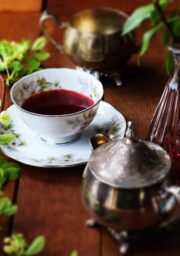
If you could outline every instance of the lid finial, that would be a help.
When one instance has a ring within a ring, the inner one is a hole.
[[[135,137],[134,127],[133,126],[132,121],[128,121],[127,126],[126,132],[125,135],[125,140],[126,138],[125,143],[128,144],[132,144],[133,140]]]

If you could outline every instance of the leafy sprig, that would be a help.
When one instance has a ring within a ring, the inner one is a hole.
[[[45,239],[44,236],[39,236],[35,238],[31,244],[28,244],[23,235],[14,233],[9,237],[4,238],[4,243],[3,252],[7,254],[7,255],[18,256],[25,256],[36,255],[42,251],[44,247],[45,243]],[[20,174],[20,167],[18,163],[8,161],[0,156],[0,188],[2,189],[6,181],[15,180],[19,178]],[[17,210],[18,210],[18,206],[12,203],[10,199],[6,197],[2,197],[0,200],[0,216],[6,216],[8,217],[13,215],[16,214]],[[1,191],[0,195],[3,196],[3,192]],[[0,230],[2,230],[2,227],[0,227]]]
[[[11,143],[16,139],[16,135],[15,134],[11,132],[12,133],[7,132],[9,128],[10,129],[11,128],[12,120],[11,118],[6,111],[2,111],[0,114],[0,144],[7,144]],[[1,129],[2,127],[2,131]]]
[[[174,10],[169,14],[163,11],[170,5],[171,1],[169,0],[154,0],[153,2],[140,7],[135,10],[129,17],[124,24],[122,34],[123,36],[138,28],[145,20],[150,20],[150,29],[143,34],[142,41],[139,52],[139,57],[145,54],[149,48],[151,41],[155,34],[161,30],[163,32],[162,39],[164,46],[167,47],[171,41],[180,41],[180,13],[178,9]],[[168,74],[172,73],[173,67],[173,58],[171,53],[167,52],[166,57],[165,64],[166,70]]]
[[[14,233],[10,236],[4,238],[4,242],[3,251],[6,255],[15,256],[31,256],[39,254],[44,248],[46,240],[44,236],[37,236],[29,245],[24,236],[24,235],[20,233]],[[9,181],[18,179],[20,175],[20,167],[18,163],[12,162],[7,160],[0,156],[0,196],[3,196],[3,192],[2,190],[6,182]],[[0,216],[6,216],[8,217],[14,215],[18,211],[18,206],[12,203],[10,199],[6,197],[0,198]],[[12,120],[6,111],[0,112],[0,128],[6,130],[10,129],[12,124]],[[15,134],[5,133],[0,135],[0,144],[10,143],[16,138]],[[42,41],[37,41],[34,47],[38,49],[42,46],[40,43]],[[74,249],[69,256],[78,256],[78,252]],[[3,229],[0,225],[0,231]]]
[[[11,85],[23,76],[27,74],[29,74],[40,69],[41,65],[41,62],[45,60],[49,57],[49,53],[47,52],[42,51],[45,45],[46,41],[44,37],[40,37],[33,42],[31,40],[25,39],[20,42],[9,41],[5,40],[0,40],[0,72],[6,72],[7,76],[7,80],[6,81],[7,85]]]
[[[28,243],[24,237],[24,235],[20,233],[14,233],[10,236],[4,238],[4,242],[3,251],[6,255],[17,256],[31,256],[39,254],[43,249],[45,245],[46,240],[44,236],[37,236],[29,245]],[[6,182],[9,181],[18,179],[20,175],[20,167],[18,163],[12,162],[7,160],[2,157],[0,157],[0,189],[3,189]],[[3,192],[4,191],[0,190],[0,197],[1,195],[0,204],[0,217],[2,216],[6,216],[8,217],[13,215],[17,213],[18,207],[17,205],[12,203],[10,199],[6,197],[3,197]],[[11,125],[11,120],[6,112],[2,112],[0,115],[0,124],[7,128],[8,129]],[[70,256],[78,256],[77,250],[73,250]],[[3,229],[0,225],[0,231]]]
[[[3,197],[0,201],[0,217],[2,216],[6,216],[8,217],[13,215],[17,212],[18,208],[17,205],[13,204],[9,198],[5,197]],[[2,225],[1,227],[0,225],[0,231],[4,230],[3,229]],[[1,194],[3,195],[3,193],[1,190]]]
[[[14,162],[7,161],[7,160],[1,157],[0,158],[0,189],[2,189],[6,181],[13,180],[15,180],[19,178],[20,172],[20,168],[19,164],[18,164]]]
[[[10,216],[14,215],[17,211],[18,209],[17,205],[13,204],[9,198],[5,197],[3,197],[0,201],[0,216],[4,215],[5,216]]]
[[[6,237],[4,240],[4,245],[3,250],[7,255],[20,256],[31,256],[39,254],[43,249],[45,245],[45,237],[43,236],[39,236],[34,239],[30,245],[27,242],[22,233],[13,233],[10,237]]]

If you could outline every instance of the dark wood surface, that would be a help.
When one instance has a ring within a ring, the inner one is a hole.
[[[50,256],[68,256],[73,249],[77,249],[80,256],[119,256],[118,245],[103,228],[95,229],[89,229],[84,225],[85,221],[89,216],[82,203],[81,196],[81,186],[83,166],[72,168],[47,169],[30,167],[22,164],[22,172],[21,177],[18,183],[11,183],[6,188],[6,194],[13,198],[19,206],[19,210],[14,219],[9,222],[5,221],[6,228],[4,232],[23,232],[29,241],[35,236],[41,234],[45,235],[47,239],[46,247],[41,255]],[[141,67],[137,67],[135,57],[130,63],[124,77],[124,87],[116,87],[111,80],[103,81],[105,93],[105,100],[123,113],[127,120],[132,120],[137,134],[141,139],[146,137],[151,118],[156,105],[159,99],[166,81],[167,77],[164,71],[164,63],[163,65],[164,51],[158,36],[153,43],[149,52],[143,59]],[[35,39],[40,33],[38,24],[40,13],[11,13],[5,12],[0,14],[0,21],[1,27],[0,39],[5,38],[11,40],[19,40],[23,38]],[[140,4],[148,2],[143,0],[133,1],[125,1],[121,0],[117,1],[77,1],[49,0],[47,3],[48,10],[56,14],[60,18],[68,20],[75,11],[90,7],[105,6],[116,8],[120,8],[125,11],[129,12]],[[180,254],[180,233],[178,227],[176,230],[168,235],[146,241],[138,245],[132,253],[132,255],[170,255],[177,256]],[[45,63],[45,67],[74,67],[70,60],[48,44],[46,49],[51,52],[51,57]],[[4,88],[1,82],[1,99],[4,100],[2,106],[4,110],[11,104],[8,87],[4,92]],[[137,36],[139,38],[143,29],[143,27]]]

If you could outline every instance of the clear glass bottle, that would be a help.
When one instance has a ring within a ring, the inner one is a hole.
[[[169,49],[172,53],[174,57],[174,61],[175,65],[174,73],[172,77],[165,86],[163,93],[154,113],[151,123],[148,136],[148,140],[152,142],[156,143],[162,146],[170,155],[173,163],[172,172],[176,180],[176,183],[180,185],[180,44],[178,45],[175,44],[169,47]]]

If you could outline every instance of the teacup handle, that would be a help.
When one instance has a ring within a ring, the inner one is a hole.
[[[59,29],[63,29],[63,28],[67,27],[67,23],[63,22],[59,22],[58,18],[55,15],[47,13],[47,11],[44,11],[41,16],[40,21],[40,27],[44,34],[52,44],[52,45],[63,53],[63,46],[60,44],[52,37],[47,29],[45,24],[47,20],[52,20]]]

